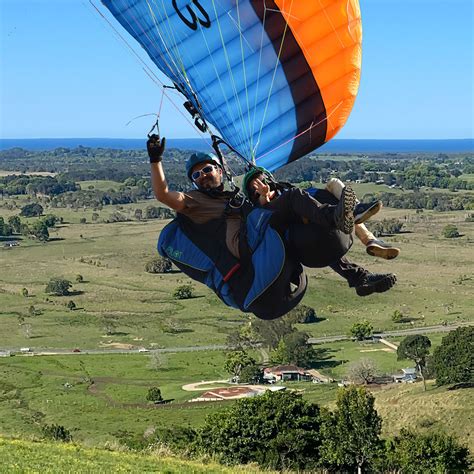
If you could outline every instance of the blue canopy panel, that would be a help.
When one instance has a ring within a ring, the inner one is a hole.
[[[203,117],[217,129],[223,138],[246,158],[257,158],[257,164],[273,171],[324,143],[326,130],[325,109],[316,83],[298,45],[277,6],[272,1],[267,0],[265,10],[263,0],[103,0],[104,4],[122,25],[142,46],[159,69],[182,88],[188,99],[194,102],[193,93],[197,96]],[[294,139],[315,122],[315,117],[321,119],[321,126],[311,130],[311,139]]]

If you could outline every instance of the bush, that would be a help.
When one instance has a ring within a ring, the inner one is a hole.
[[[51,294],[58,296],[64,296],[69,295],[69,290],[72,286],[72,284],[69,280],[58,278],[52,278],[49,282],[46,287],[45,292]]]
[[[29,292],[27,288],[22,288],[21,293],[23,297],[27,297],[29,296]]]
[[[46,425],[42,427],[42,432],[44,437],[48,439],[65,442],[71,442],[73,438],[69,430],[64,427],[65,426],[53,424],[51,425]]]
[[[369,321],[365,320],[366,321],[359,322],[354,324],[351,328],[350,333],[351,331],[351,336],[355,338],[360,341],[365,339],[371,337],[373,333],[373,327],[371,323]]]
[[[145,268],[146,272],[155,274],[162,273],[167,273],[171,271],[172,267],[172,263],[169,259],[162,257],[156,257],[146,263]]]
[[[291,310],[287,317],[292,321],[290,322],[307,324],[317,322],[317,316],[314,308],[301,304],[292,310]]]
[[[395,310],[391,318],[393,323],[399,323],[403,321],[404,320],[404,316],[403,315],[399,310]]]
[[[446,238],[456,238],[460,236],[459,232],[456,226],[452,224],[448,224],[448,225],[444,227],[443,232],[443,236]]]
[[[452,473],[457,472],[467,472],[469,468],[469,450],[464,446],[460,445],[454,437],[443,433],[434,433],[420,434],[402,427],[400,435],[386,443],[386,460],[383,466],[380,466],[379,472],[398,472],[409,473],[420,472],[428,474],[432,474],[448,472]]]
[[[150,387],[148,391],[146,398],[147,401],[155,402],[154,403],[163,401],[163,398],[161,394],[161,390],[157,387]]]
[[[70,300],[67,304],[68,305],[66,305],[68,309],[72,311],[73,310],[76,308],[76,303],[75,305],[74,301]]]
[[[173,297],[178,300],[189,299],[194,297],[194,289],[193,285],[189,284],[185,284],[178,287],[177,287],[173,293]]]

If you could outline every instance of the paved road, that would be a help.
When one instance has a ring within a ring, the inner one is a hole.
[[[474,325],[474,322],[467,322],[465,323],[460,323],[446,326],[442,325],[423,327],[417,327],[394,331],[388,331],[377,333],[374,335],[381,338],[386,338],[411,335],[416,334],[423,334],[436,333],[449,332],[456,329],[457,327]],[[308,343],[313,344],[331,342],[350,339],[350,337],[345,335],[341,335],[337,336],[331,336],[319,338],[309,338]]]
[[[227,349],[227,345],[207,345],[205,346],[175,347],[154,349],[150,350],[136,349],[85,349],[80,352],[73,352],[72,349],[54,349],[34,348],[29,352],[23,355],[68,355],[91,354],[148,354],[151,352],[163,353],[182,352],[204,351],[215,350],[223,350]],[[424,334],[449,332],[461,326],[467,326],[474,325],[474,322],[468,322],[445,326],[441,325],[425,327],[417,327],[395,331],[388,331],[374,334],[378,337],[386,338],[416,334]],[[325,343],[346,340],[350,340],[350,337],[345,335],[330,336],[315,338],[309,338],[308,343],[311,344]],[[0,353],[10,352],[16,354],[21,353],[20,348],[0,348]]]

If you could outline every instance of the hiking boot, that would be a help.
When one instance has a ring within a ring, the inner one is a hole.
[[[359,285],[355,287],[357,295],[362,296],[367,296],[373,293],[382,293],[388,290],[394,286],[397,280],[396,275],[391,273],[384,274],[370,273],[365,276]]]
[[[355,224],[360,224],[366,221],[371,217],[380,211],[383,206],[381,201],[377,200],[369,203],[358,203],[355,207],[354,212],[354,216]]]
[[[350,186],[345,186],[338,204],[335,206],[334,213],[334,218],[335,228],[341,231],[346,234],[351,234],[353,230],[354,226],[354,210],[356,203],[356,195]]]
[[[369,240],[366,246],[366,251],[369,255],[377,257],[386,259],[388,260],[396,258],[400,254],[400,249],[397,248],[381,240],[373,239],[374,240]]]

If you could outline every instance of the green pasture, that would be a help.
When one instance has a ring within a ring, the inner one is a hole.
[[[153,369],[150,365],[151,354],[117,355],[22,356],[0,359],[0,436],[34,438],[41,437],[40,425],[54,423],[63,425],[71,431],[75,440],[85,446],[101,446],[117,443],[116,435],[121,429],[134,433],[142,433],[151,428],[189,425],[197,427],[203,423],[206,416],[234,402],[186,403],[201,392],[185,392],[181,387],[186,384],[226,378],[223,371],[224,353],[219,351],[168,354],[159,369]],[[376,406],[384,421],[384,434],[396,434],[402,426],[412,426],[418,429],[442,429],[454,434],[473,448],[472,423],[472,389],[451,390],[436,387],[430,382],[425,393],[420,382],[410,385],[368,386],[376,398]],[[410,361],[396,363],[394,353],[382,352],[361,353],[366,349],[380,349],[379,344],[348,343],[327,344],[330,358],[322,361],[319,369],[325,373],[336,373],[350,360],[357,360],[362,355],[375,359],[381,368],[410,366]],[[308,401],[334,408],[337,384],[289,383],[285,384],[287,389],[300,391]],[[147,391],[150,386],[159,386],[165,399],[174,399],[171,403],[156,406],[145,401]],[[331,369],[329,363],[340,364]]]
[[[227,468],[214,462],[204,461],[189,461],[173,457],[165,449],[163,453],[158,449],[154,453],[140,454],[102,449],[85,448],[76,444],[66,444],[47,442],[36,442],[13,439],[0,439],[0,457],[2,461],[0,468],[0,473],[14,474],[28,472],[54,473],[61,472],[73,472],[79,474],[84,474],[93,472],[98,474],[114,472],[167,473],[192,474],[213,474],[242,472],[249,473],[257,473],[264,472],[251,465],[245,467],[235,466]]]
[[[101,191],[118,190],[124,184],[116,181],[108,180],[86,180],[84,181],[77,181],[77,185],[78,184],[82,190],[87,190],[91,189]]]
[[[37,348],[166,347],[223,344],[229,332],[235,329],[246,319],[244,315],[223,305],[212,292],[202,285],[194,283],[196,298],[178,301],[171,296],[176,287],[191,281],[181,273],[154,275],[144,272],[145,263],[156,255],[156,240],[166,221],[157,220],[116,223],[93,223],[79,224],[79,217],[87,212],[60,209],[52,211],[64,215],[66,222],[51,232],[51,242],[42,243],[27,239],[19,241],[21,246],[7,250],[0,247],[0,348],[31,347]],[[396,260],[386,261],[369,257],[360,243],[355,242],[347,257],[374,272],[395,272],[398,277],[398,284],[387,293],[361,298],[331,269],[308,269],[310,284],[303,303],[315,308],[321,322],[301,327],[314,337],[337,334],[347,334],[354,322],[365,319],[371,321],[376,330],[389,330],[473,320],[472,295],[474,287],[474,270],[472,264],[473,223],[465,222],[466,211],[438,213],[430,210],[418,215],[412,210],[383,209],[378,218],[397,218],[404,222],[403,233],[384,239],[400,247],[402,253]],[[73,282],[72,295],[63,297],[45,295],[45,287],[51,277],[63,276]],[[456,224],[462,237],[454,239],[442,238],[443,227],[449,223]],[[391,317],[397,309],[406,317],[403,323],[393,323]],[[72,299],[78,308],[71,312],[65,305]],[[75,283],[76,275],[83,275],[84,283]],[[26,298],[21,295],[22,288],[27,288],[30,296]],[[29,316],[29,307],[34,306],[37,316]],[[114,327],[106,329],[111,319]]]
[[[77,354],[66,356],[19,356],[0,359],[0,434],[20,437],[40,435],[40,425],[54,423],[63,425],[72,431],[75,440],[93,446],[116,439],[114,434],[121,430],[140,433],[150,427],[200,425],[208,414],[216,410],[218,405],[210,403],[200,404],[184,402],[197,396],[200,392],[188,392],[181,389],[184,384],[225,378],[227,374],[223,371],[224,353],[216,351],[168,354],[161,367],[157,369],[150,367],[150,354],[122,355],[87,355]],[[174,403],[156,406],[146,401],[148,387],[159,386],[165,399],[174,399]]]

